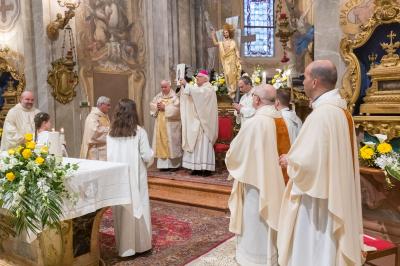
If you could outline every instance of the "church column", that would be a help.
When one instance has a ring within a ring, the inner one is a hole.
[[[183,63],[195,66],[196,58],[195,60],[194,17],[194,0],[161,0],[159,1],[144,1],[144,13],[145,21],[143,22],[145,31],[147,47],[147,80],[143,100],[144,126],[148,132],[150,141],[153,131],[154,121],[149,114],[149,103],[152,99],[160,90],[160,81],[163,79],[170,79],[174,84],[175,74],[175,68],[178,63]]]
[[[341,87],[341,78],[345,70],[345,65],[340,54],[340,41],[342,37],[342,31],[339,24],[339,19],[338,10],[340,10],[340,0],[333,0],[329,1],[319,0],[315,0],[313,8],[313,14],[315,30],[314,51],[314,56],[315,60],[322,59],[329,59],[337,66],[338,76],[337,87]]]

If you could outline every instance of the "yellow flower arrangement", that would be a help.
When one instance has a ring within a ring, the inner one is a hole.
[[[45,145],[39,149],[33,139],[32,134],[26,134],[24,143],[13,149],[9,149],[7,153],[0,154],[0,208],[7,212],[7,216],[11,219],[11,227],[6,230],[13,230],[18,236],[23,231],[31,233],[36,233],[46,227],[60,227],[60,223],[62,216],[62,208],[64,200],[67,199],[74,204],[75,198],[74,194],[69,191],[65,183],[79,167],[75,164],[64,164],[53,155],[48,153],[48,149]],[[0,232],[5,228],[0,226]]]
[[[361,162],[365,164],[370,167],[379,168],[384,171],[387,177],[386,181],[389,187],[393,186],[390,180],[389,176],[391,176],[399,180],[400,180],[400,155],[398,152],[400,148],[397,141],[387,142],[387,136],[380,134],[370,135],[365,132],[365,139],[369,141],[363,142],[364,146],[361,147],[359,151],[359,155],[362,160]]]
[[[11,182],[15,179],[15,176],[13,172],[9,172],[7,173],[6,174],[6,179]]]

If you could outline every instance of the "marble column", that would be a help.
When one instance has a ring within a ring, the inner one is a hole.
[[[313,14],[315,30],[314,49],[314,56],[315,60],[322,59],[329,59],[336,65],[338,72],[338,80],[336,85],[338,89],[342,84],[341,80],[344,72],[345,72],[345,65],[340,54],[340,41],[343,36],[343,34],[339,24],[339,13],[341,1],[339,0],[332,0],[328,1],[322,0],[315,0],[313,8]]]

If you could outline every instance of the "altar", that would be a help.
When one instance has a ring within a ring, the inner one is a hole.
[[[68,181],[67,185],[71,191],[77,194],[78,200],[75,205],[66,202],[63,207],[63,219],[61,227],[61,234],[56,230],[44,230],[36,236],[23,235],[16,237],[5,235],[0,236],[3,251],[0,256],[0,265],[100,265],[100,257],[98,239],[98,233],[100,221],[106,207],[131,203],[135,191],[131,191],[127,164],[69,158],[63,158],[63,163],[75,163],[79,165],[79,169]]]

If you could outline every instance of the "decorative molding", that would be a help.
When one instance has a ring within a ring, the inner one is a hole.
[[[355,49],[364,45],[370,38],[377,27],[383,24],[400,23],[400,6],[393,0],[380,1],[376,0],[375,12],[366,24],[361,27],[361,31],[352,38],[350,35],[343,38],[340,43],[340,52],[347,67],[342,80],[342,87],[340,90],[341,95],[347,100],[349,110],[353,111],[355,103],[360,95],[361,77],[361,72],[359,62],[354,52]]]
[[[356,128],[362,127],[364,131],[366,131],[370,134],[384,134],[388,136],[388,139],[391,139],[400,136],[400,116],[354,116],[354,122]]]

